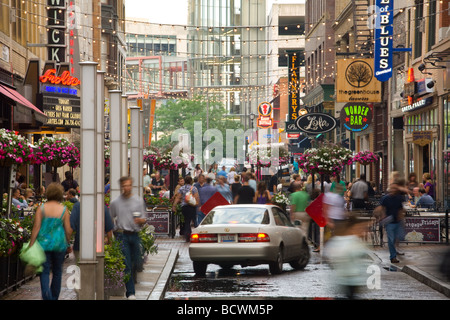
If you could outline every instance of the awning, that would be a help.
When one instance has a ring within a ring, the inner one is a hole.
[[[0,94],[4,95],[10,99],[15,101],[20,104],[34,111],[37,120],[43,123],[47,123],[47,116],[39,109],[14,89],[8,87],[0,83]]]

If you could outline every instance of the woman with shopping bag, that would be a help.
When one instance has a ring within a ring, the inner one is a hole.
[[[40,278],[42,298],[45,300],[57,300],[59,296],[61,287],[64,257],[71,250],[69,244],[70,238],[73,231],[70,226],[70,213],[66,207],[62,205],[64,190],[61,184],[57,183],[51,183],[46,190],[46,194],[47,202],[40,206],[37,210],[30,240],[29,248],[32,248],[37,241],[44,251],[46,259],[44,263]],[[50,269],[53,274],[50,286]]]

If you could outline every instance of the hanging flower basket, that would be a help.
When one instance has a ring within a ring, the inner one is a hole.
[[[280,166],[284,165],[288,163],[289,156],[284,144],[275,143],[271,144],[257,145],[253,146],[249,154],[249,162],[255,165],[260,168],[266,168],[272,166]]]
[[[379,158],[376,154],[370,151],[360,151],[353,157],[353,161],[356,162],[360,163],[362,165],[368,165],[371,163],[373,163],[378,162]]]
[[[78,148],[74,144],[63,138],[47,137],[43,137],[36,144],[37,148],[35,151],[35,162],[38,164],[49,164],[53,167],[60,167],[66,165],[66,164],[74,168],[78,167],[80,164],[80,153]]]
[[[351,150],[342,147],[338,145],[328,144],[324,144],[317,148],[307,149],[299,158],[299,168],[308,174],[328,174],[332,176],[338,175],[342,170],[344,165],[348,165],[352,163],[353,159]]]
[[[177,155],[173,155],[171,150],[161,151],[154,148],[144,150],[144,162],[148,163],[153,165],[156,170],[160,170],[164,169],[169,170],[176,170],[182,168],[186,168],[194,158],[194,156],[190,154],[181,152]]]
[[[104,155],[105,167],[109,167],[110,163],[110,147],[109,145],[105,145],[104,151]]]
[[[4,167],[8,167],[14,164],[20,165],[25,164],[30,164],[34,162],[34,158],[33,149],[28,140],[12,131],[5,129],[0,129],[0,166]]]

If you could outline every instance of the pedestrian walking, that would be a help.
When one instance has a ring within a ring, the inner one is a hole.
[[[234,167],[231,167],[228,174],[227,179],[228,184],[230,185],[234,183],[234,178],[237,174],[236,171]]]
[[[260,181],[258,184],[257,189],[255,196],[255,200],[254,202],[258,204],[265,204],[270,202],[271,201],[271,197],[270,193],[267,189],[266,183],[264,181]]]
[[[177,203],[181,202],[181,208],[182,214],[184,218],[184,223],[183,230],[179,231],[185,236],[186,243],[190,241],[190,236],[192,231],[191,227],[191,223],[196,220],[196,207],[200,202],[198,194],[198,190],[193,185],[193,181],[191,176],[184,177],[185,183],[179,190],[174,200],[173,205],[173,211],[175,211]],[[193,197],[195,200],[195,204],[188,199],[188,198]]]
[[[254,203],[254,200],[255,192],[253,188],[249,186],[249,181],[251,177],[251,173],[249,172],[245,172],[247,173],[242,174],[242,180],[243,184],[241,188],[239,189],[235,198],[234,201],[235,204],[250,204]]]
[[[38,207],[36,211],[34,224],[32,230],[29,248],[37,241],[45,252],[46,260],[43,266],[43,270],[40,276],[41,293],[44,300],[58,300],[60,294],[64,259],[66,254],[71,252],[71,248],[68,245],[73,231],[70,226],[70,214],[66,207],[62,205],[64,190],[61,184],[57,183],[51,183],[48,187],[46,193],[47,202]],[[52,272],[51,285],[50,282],[50,272]]]
[[[347,221],[341,233],[330,238],[325,246],[325,256],[330,259],[330,263],[335,272],[335,278],[336,283],[343,291],[347,299],[355,299],[356,295],[365,287],[367,280],[367,267],[366,258],[368,250],[360,238],[367,229],[367,223],[359,221],[356,217],[350,217]]]
[[[236,196],[239,189],[242,185],[240,181],[241,177],[240,175],[235,175],[234,178],[234,183],[230,186],[232,194],[233,199],[235,199]]]
[[[229,185],[227,183],[227,178],[223,176],[218,176],[217,181],[216,187],[218,192],[222,193],[221,194],[230,204],[234,202],[233,201],[231,189]]]
[[[135,300],[135,284],[137,268],[140,266],[141,252],[141,246],[139,234],[142,225],[146,223],[146,218],[145,204],[143,198],[132,194],[132,186],[133,178],[126,176],[120,178],[119,182],[121,190],[120,196],[112,201],[110,205],[110,213],[115,225],[114,234],[117,240],[121,242],[121,248],[125,258],[125,273],[129,274],[130,278],[126,283],[126,297],[131,300]]]
[[[216,177],[218,180],[219,176],[225,176],[223,177],[227,178],[228,174],[226,171],[226,166],[222,166],[222,170],[218,172],[217,173],[217,177]]]
[[[302,183],[297,181],[292,185],[293,193],[290,194],[290,199],[291,207],[290,211],[291,213],[291,221],[298,220],[302,221],[301,228],[304,232],[308,239],[309,233],[309,226],[311,219],[306,210],[306,209],[310,202],[310,194],[303,190]]]
[[[361,174],[360,179],[353,184],[351,188],[350,195],[352,202],[352,209],[365,209],[366,207],[366,201],[368,198],[368,185],[366,181],[366,177],[365,174]]]
[[[271,195],[277,193],[278,178],[278,174],[274,172],[272,168],[270,168],[269,171],[271,175],[271,177],[268,184],[268,189]]]
[[[197,208],[197,226],[203,220],[206,215],[201,210],[201,206],[207,202],[217,191],[217,188],[211,184],[212,180],[210,177],[206,177],[206,182],[202,188],[198,189],[200,204]]]
[[[336,184],[333,192],[329,192],[324,194],[323,203],[323,209],[326,216],[328,220],[327,227],[331,229],[331,234],[340,234],[341,231],[346,222],[348,217],[347,212],[345,209],[345,201],[342,195],[343,188],[342,184]]]
[[[79,200],[73,206],[70,215],[70,223],[71,229],[75,232],[73,245],[72,248],[75,258],[77,262],[79,261],[80,239],[80,209],[81,205]],[[105,204],[104,213],[104,228],[105,236],[107,240],[107,244],[111,242],[113,236],[114,224],[109,211],[109,209]]]
[[[398,251],[397,253],[396,245],[400,238],[402,234],[402,217],[403,203],[405,200],[405,193],[401,190],[404,190],[405,186],[405,180],[400,178],[396,178],[394,182],[389,189],[389,193],[381,199],[380,204],[384,212],[385,217],[382,222],[385,226],[388,238],[388,246],[390,255],[390,259],[391,263],[398,263],[399,261],[397,258]],[[395,187],[398,185],[400,188]]]
[[[66,192],[70,189],[72,188],[78,191],[79,193],[79,185],[77,181],[75,180],[74,179],[72,174],[70,171],[66,171],[65,174],[65,180],[61,183],[64,188],[64,192]]]

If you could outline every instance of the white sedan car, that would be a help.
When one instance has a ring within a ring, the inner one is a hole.
[[[287,261],[294,269],[302,269],[309,263],[310,253],[304,232],[293,224],[282,209],[274,205],[247,204],[249,205],[228,205],[215,207],[203,220],[199,226],[192,231],[189,248],[189,253],[196,275],[202,276],[206,273],[208,263],[217,264],[224,268],[230,268],[234,265],[251,266],[268,263],[271,274],[278,274],[282,272],[283,264]]]

